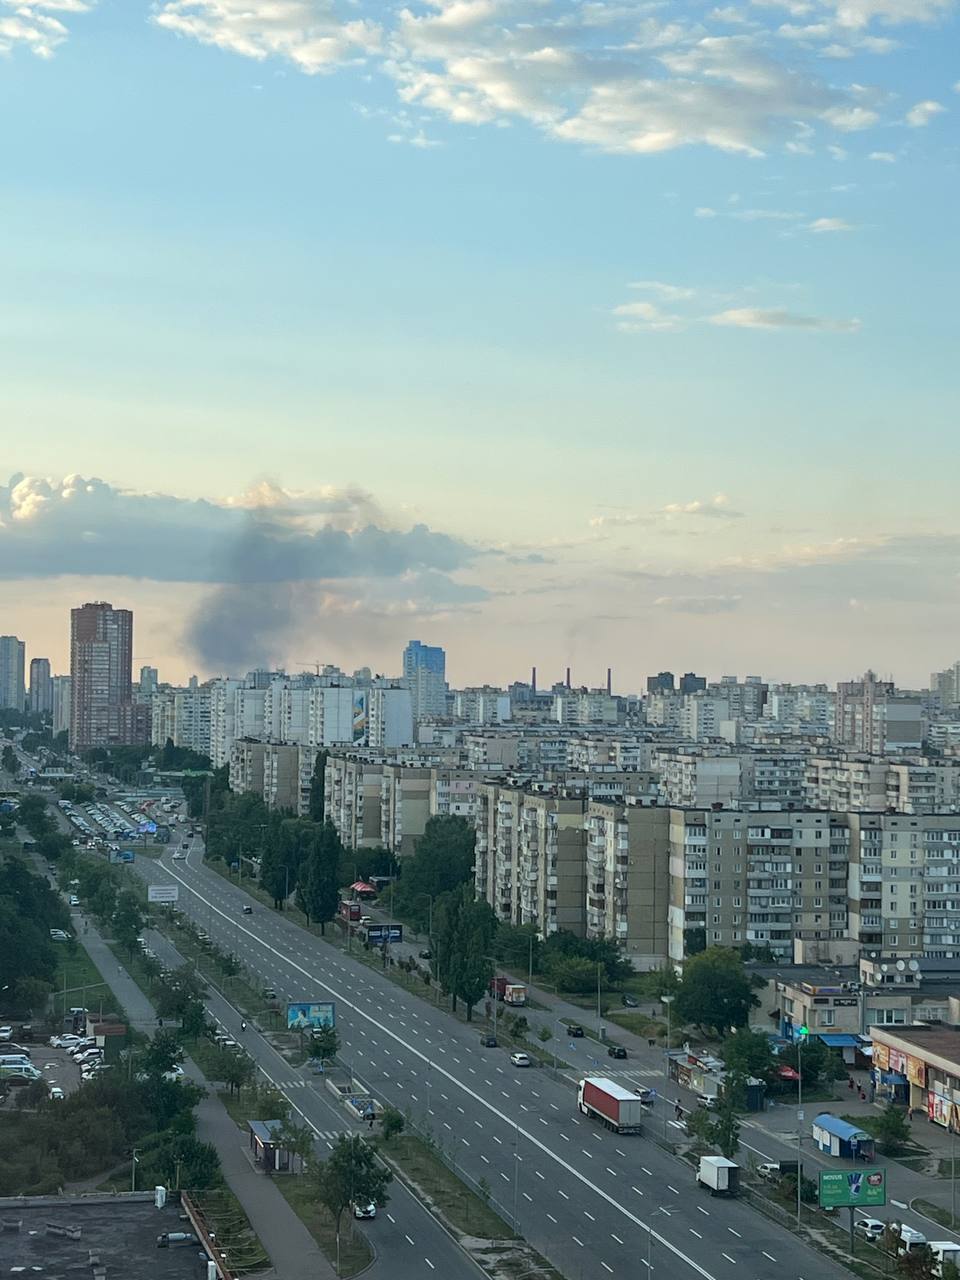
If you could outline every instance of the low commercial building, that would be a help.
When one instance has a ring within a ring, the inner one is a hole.
[[[904,1102],[909,1106],[926,1114],[930,1121],[953,1131],[960,1131],[960,1030],[944,1026],[912,1026],[898,1029],[875,1028],[873,1034],[873,1082],[879,1095]]]

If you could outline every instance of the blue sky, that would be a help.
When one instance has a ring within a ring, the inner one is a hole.
[[[447,643],[456,680],[508,679],[537,662],[596,682],[611,661],[628,689],[662,665],[834,680],[870,663],[912,682],[951,659],[958,618],[956,231],[960,41],[954,0],[788,0],[728,5],[485,0],[390,5],[319,0],[0,0],[0,272],[0,477],[0,570],[11,585],[8,628],[62,662],[65,609],[82,596],[109,593],[139,609],[138,647],[171,675],[228,668],[234,655],[191,651],[183,617],[210,606],[209,589],[230,576],[222,545],[238,512],[276,545],[332,527],[351,539],[349,579],[323,555],[270,570],[301,584],[265,659],[312,657],[392,668],[407,633]],[[156,508],[142,494],[163,494],[171,543],[152,537]],[[373,529],[400,555],[363,558]],[[451,562],[414,525],[465,549]]]

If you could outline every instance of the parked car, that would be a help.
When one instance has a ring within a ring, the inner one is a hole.
[[[377,1212],[377,1207],[372,1201],[367,1203],[354,1203],[352,1206],[353,1215],[355,1219],[362,1220],[375,1219]]]
[[[637,998],[628,993],[623,993],[621,998],[623,1006],[629,1008],[639,1008],[639,1002]]]
[[[59,929],[50,929],[49,933],[51,940],[58,941],[68,941],[71,935],[66,931]]]
[[[60,1088],[56,1086],[51,1086],[49,1090],[49,1096],[51,1100],[62,1101],[65,1097],[64,1091]]]
[[[855,1233],[867,1240],[876,1242],[881,1239],[886,1229],[886,1223],[876,1218],[863,1217],[856,1220],[854,1226]],[[779,1166],[770,1166],[776,1168],[779,1172]]]
[[[418,952],[419,958],[425,960],[432,960],[432,952],[428,949],[423,949]]]
[[[517,1067],[528,1067],[532,1066],[532,1059],[526,1052],[511,1052],[510,1059],[511,1064]]]
[[[12,1026],[6,1025],[4,1026],[0,1026],[0,1042],[11,1041],[13,1034],[13,1030]]]
[[[79,907],[80,901],[76,894],[70,894],[68,899],[69,907]]]
[[[628,1055],[624,1046],[617,1044],[610,1044],[607,1051],[609,1057],[616,1059],[626,1059]]]
[[[481,1036],[480,1041],[481,1047],[490,1048],[494,1048],[498,1046],[497,1038],[491,1034],[485,1034]]]
[[[578,1024],[572,1023],[566,1025],[565,1029],[567,1035],[573,1038],[580,1038],[584,1036],[584,1030],[582,1026]]]
[[[80,1037],[71,1033],[67,1033],[60,1035],[55,1035],[50,1038],[49,1043],[51,1047],[71,1048],[77,1045],[80,1041]]]

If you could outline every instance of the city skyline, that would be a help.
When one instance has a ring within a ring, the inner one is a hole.
[[[774,0],[721,6],[572,4],[569,0],[439,0],[392,9],[370,3],[70,0],[0,1],[0,105],[29,125],[8,138],[0,359],[0,567],[10,605],[5,625],[65,669],[61,614],[80,599],[122,599],[142,618],[143,659],[177,674],[347,655],[359,649],[381,665],[411,633],[449,649],[459,683],[504,680],[530,667],[644,675],[664,665],[838,681],[869,666],[913,685],[944,660],[959,623],[960,530],[953,503],[957,164],[956,0]]]

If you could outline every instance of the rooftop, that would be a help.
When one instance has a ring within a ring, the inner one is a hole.
[[[170,1202],[160,1211],[154,1206],[152,1194],[0,1198],[0,1274],[37,1273],[54,1280],[82,1274],[92,1275],[91,1255],[98,1257],[108,1279],[124,1275],[149,1277],[153,1280],[195,1280],[199,1274],[198,1253],[205,1255],[201,1245],[181,1245],[163,1249],[157,1248],[157,1237],[165,1232],[192,1231],[188,1221],[182,1221],[180,1207]],[[78,1238],[75,1231],[60,1235],[60,1230],[79,1228]]]
[[[936,1055],[953,1063],[960,1063],[960,1030],[942,1026],[881,1027],[877,1026],[870,1029],[874,1038],[887,1033],[897,1040]]]

